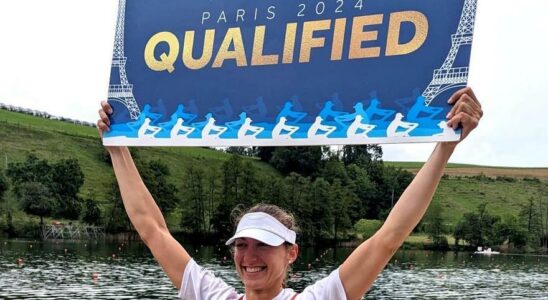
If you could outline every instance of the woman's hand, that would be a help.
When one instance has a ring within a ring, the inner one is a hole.
[[[113,109],[107,101],[102,101],[101,104],[101,109],[98,111],[100,119],[97,122],[97,126],[99,133],[99,135],[101,139],[103,138],[103,134],[104,132],[108,132],[110,129],[110,122],[109,115],[113,114]],[[125,147],[107,146],[109,147],[106,147],[107,151],[111,154],[111,158],[114,153],[118,153],[120,151],[113,151],[117,149],[120,150],[128,147]]]
[[[447,118],[448,119],[447,126],[454,129],[461,128],[462,130],[460,142],[461,141],[466,138],[470,133],[473,130],[477,127],[479,122],[483,115],[482,108],[473,91],[469,86],[454,93],[448,101],[449,104],[453,106],[452,110],[448,113]]]
[[[97,126],[101,139],[103,136],[103,132],[108,132],[110,129],[110,120],[108,116],[109,115],[113,113],[112,107],[108,103],[107,101],[102,101],[101,104],[101,109],[98,111],[100,119],[97,122]]]

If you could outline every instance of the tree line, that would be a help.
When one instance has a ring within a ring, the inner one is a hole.
[[[454,227],[447,226],[442,216],[444,211],[443,207],[437,202],[432,203],[422,223],[422,230],[429,235],[432,241],[431,248],[445,250],[449,249],[447,235],[451,234],[455,240],[455,249],[461,248],[460,241],[466,242],[467,248],[474,249],[478,247],[496,247],[504,244],[510,245],[516,249],[529,250],[540,250],[546,252],[548,248],[548,203],[542,198],[530,198],[527,204],[522,206],[517,217],[509,214],[502,216],[493,214],[489,211],[487,202],[480,203],[474,212],[466,212]],[[539,181],[534,180],[532,184],[541,185]]]
[[[214,236],[222,241],[233,233],[234,227],[233,221],[237,212],[260,202],[275,204],[294,214],[298,220],[300,231],[300,242],[304,244],[315,244],[325,241],[333,241],[350,238],[349,232],[353,231],[353,225],[362,218],[385,218],[391,207],[414,176],[405,170],[385,166],[381,160],[382,150],[377,146],[345,146],[338,152],[326,147],[247,148],[242,151],[227,150],[231,155],[217,171],[201,165],[191,165],[186,168],[185,175],[178,185],[169,180],[170,172],[169,167],[159,160],[141,161],[138,154],[136,160],[143,179],[149,190],[156,200],[164,215],[178,214],[180,228],[185,233],[196,237],[205,236]],[[119,221],[105,223],[117,225],[108,227],[112,231],[123,231],[129,229],[129,223],[123,215],[122,205],[114,185],[111,198],[116,199],[114,207],[122,213],[112,213],[110,217],[121,216]],[[278,171],[281,176],[260,171],[250,159],[245,160],[243,156],[251,156],[269,163]]]
[[[378,229],[401,194],[414,176],[407,171],[383,164],[381,147],[374,145],[359,146],[345,146],[337,150],[327,147],[300,147],[252,148],[232,147],[225,150],[231,154],[218,171],[205,164],[187,164],[184,178],[172,178],[170,167],[160,159],[146,160],[141,158],[137,149],[131,149],[142,178],[164,214],[171,220],[178,220],[176,224],[169,224],[186,235],[197,237],[214,237],[218,240],[224,240],[234,232],[233,221],[237,212],[260,202],[275,204],[293,213],[298,219],[300,244],[316,244],[355,238],[357,233],[366,239]],[[110,233],[128,232],[132,229],[125,212],[117,184],[113,182],[108,186],[107,199],[98,200],[94,195],[82,197],[80,191],[84,181],[84,175],[77,160],[72,158],[51,162],[31,154],[25,161],[10,163],[5,171],[0,173],[0,202],[9,189],[17,200],[17,207],[29,214],[38,216],[42,225],[44,217],[61,218],[102,226]],[[445,224],[443,207],[434,201],[418,229],[430,237],[434,248],[448,249],[447,235],[453,235],[457,244],[463,240],[471,247],[511,243],[517,247],[548,248],[548,203],[533,198],[523,207],[518,217],[491,215],[486,204],[480,205],[475,212],[466,213],[453,229]],[[3,210],[5,223],[0,225],[0,229],[13,235],[15,227],[11,224],[13,209]],[[258,170],[252,159],[263,161],[271,165],[279,174]],[[106,163],[110,163],[110,158],[105,151],[99,158]],[[538,181],[530,184],[543,185]]]
[[[235,208],[245,208],[260,202],[272,203],[281,206],[294,214],[299,221],[302,243],[313,243],[324,240],[345,239],[357,221],[362,218],[377,219],[385,217],[391,207],[412,178],[412,174],[404,170],[383,166],[381,148],[377,146],[346,146],[338,152],[325,147],[250,148],[255,157],[272,165],[281,175],[259,171],[253,162],[229,149],[232,154],[219,170],[210,169],[207,165],[191,165],[186,169],[184,178],[172,178],[169,166],[160,160],[141,160],[138,150],[131,149],[138,168],[145,183],[164,214],[180,220],[178,225],[183,232],[196,235],[213,235],[223,239],[230,235],[234,229],[232,222]],[[131,230],[116,183],[108,185],[108,201],[99,201],[93,196],[83,197],[78,193],[84,182],[84,175],[77,160],[70,158],[52,162],[30,154],[25,161],[10,163],[0,178],[0,191],[4,192],[11,189],[18,203],[17,207],[29,214],[38,216],[42,225],[45,217],[79,220],[86,223],[105,226],[107,231],[115,233]],[[6,219],[11,220],[12,209],[5,209]],[[105,154],[100,159],[110,164],[109,156]],[[98,202],[107,203],[101,206]]]

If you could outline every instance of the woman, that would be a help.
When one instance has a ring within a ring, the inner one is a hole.
[[[234,246],[234,258],[235,266],[245,286],[245,295],[240,295],[220,279],[198,266],[183,247],[173,238],[158,207],[144,184],[126,147],[108,147],[126,211],[132,223],[142,239],[179,291],[179,296],[183,299],[246,299],[250,300],[263,299],[267,300],[298,299],[360,299],[371,286],[378,275],[423,216],[431,200],[439,182],[446,164],[459,142],[438,143],[430,157],[401,196],[391,211],[383,226],[371,237],[354,250],[341,266],[325,278],[308,287],[298,295],[290,289],[284,289],[284,282],[289,267],[297,258],[299,249],[295,242],[296,233],[294,222],[291,217],[274,206],[256,207],[242,217],[238,224],[236,234],[226,243]],[[480,104],[470,88],[465,88],[455,93],[448,101],[453,107],[447,117],[447,126],[454,129],[462,128],[461,142],[476,127],[483,114]],[[112,108],[103,101],[98,124],[99,133],[109,130],[110,122],[107,115],[112,113]]]

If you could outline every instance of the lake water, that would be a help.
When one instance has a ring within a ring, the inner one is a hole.
[[[176,299],[177,292],[142,243],[134,242],[128,244],[96,242],[40,242],[16,240],[0,240],[0,299]],[[470,299],[508,299],[548,299],[548,256],[518,255],[502,255],[480,256],[468,253],[416,251],[398,251],[364,299],[425,298]],[[309,249],[302,250],[293,270],[289,283],[290,287],[299,290],[328,274],[346,258],[351,250],[346,248],[328,249]],[[238,289],[242,288],[226,247],[198,247],[186,247],[199,263],[209,268]],[[19,258],[24,259],[22,264],[16,263]]]

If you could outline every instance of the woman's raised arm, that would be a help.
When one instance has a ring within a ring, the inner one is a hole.
[[[357,248],[353,252],[340,267],[340,275],[348,300],[360,299],[366,291],[370,288],[380,272],[382,271],[393,255],[409,235],[424,215],[431,201],[442,175],[445,167],[458,142],[438,144],[430,157],[401,196],[399,200],[393,208],[382,227],[369,239],[364,242]],[[481,107],[474,94],[470,88],[465,88],[455,93],[448,102],[453,105],[451,112],[447,115],[449,127],[455,128],[462,127],[461,141],[476,127],[483,114]]]
[[[178,290],[181,284],[184,270],[191,257],[178,241],[175,240],[169,231],[163,216],[159,208],[142,180],[129,151],[128,147],[108,147],[113,167],[122,197],[125,209],[131,222],[143,241],[151,251],[154,256]],[[112,109],[105,100],[100,111],[99,110],[100,119],[97,124],[101,137],[103,132],[109,130],[110,122],[107,114],[112,114]]]

